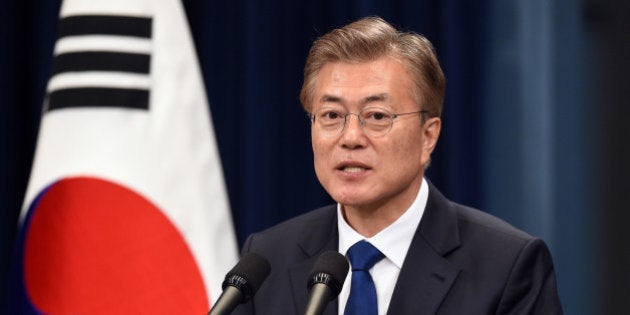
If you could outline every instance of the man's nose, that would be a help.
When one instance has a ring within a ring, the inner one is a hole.
[[[359,114],[352,113],[348,113],[345,118],[345,124],[343,129],[342,132],[346,132],[352,128],[356,128],[360,131],[363,132],[363,130],[364,124],[359,115]],[[352,119],[352,115],[356,117],[356,119]]]
[[[359,114],[350,113],[346,116],[344,128],[342,132],[340,141],[342,146],[353,149],[360,147],[366,146],[366,136],[360,118]],[[352,116],[356,116],[354,120]]]

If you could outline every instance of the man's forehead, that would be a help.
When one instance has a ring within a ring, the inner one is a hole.
[[[391,96],[387,93],[377,93],[373,94],[369,94],[359,99],[360,103],[364,104],[376,102],[382,102],[390,100]],[[337,95],[327,94],[323,94],[319,101],[321,103],[342,103],[346,102],[343,96]]]

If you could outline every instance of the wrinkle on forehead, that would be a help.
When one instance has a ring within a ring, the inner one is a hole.
[[[369,95],[360,100],[359,104],[363,106],[373,103],[386,102],[392,99],[388,93],[378,93],[373,95]],[[324,94],[318,103],[329,103],[345,105],[345,100],[341,97],[334,95]]]

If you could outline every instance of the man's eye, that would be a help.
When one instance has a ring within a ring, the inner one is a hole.
[[[377,121],[387,120],[390,116],[389,114],[385,112],[375,111],[371,111],[364,113],[364,119],[368,120]]]
[[[331,111],[324,111],[321,113],[320,114],[321,119],[328,120],[337,120],[343,117],[339,112],[330,110]]]
[[[372,115],[374,119],[379,120],[381,120],[385,118],[385,115],[383,113],[379,113],[377,112]]]

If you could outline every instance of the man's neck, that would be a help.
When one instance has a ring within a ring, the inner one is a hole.
[[[370,238],[389,226],[404,214],[411,205],[417,196],[421,184],[421,180],[420,183],[409,189],[406,195],[396,200],[396,202],[378,202],[367,205],[342,205],[342,213],[346,222],[357,232],[366,238]]]
[[[375,235],[396,221],[404,212],[404,210],[399,213],[393,211],[389,212],[384,211],[377,214],[361,209],[343,206],[343,213],[345,221],[357,232],[363,236],[369,238]]]

